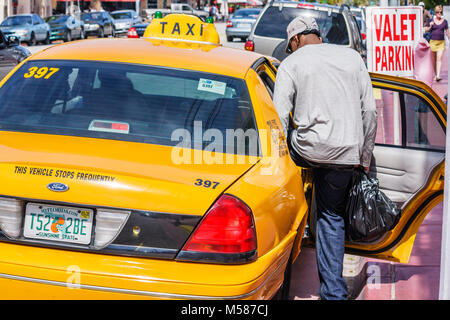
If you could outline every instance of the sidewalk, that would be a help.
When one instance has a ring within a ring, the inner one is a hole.
[[[432,210],[424,220],[416,237],[410,260],[408,264],[395,263],[382,260],[346,255],[344,259],[344,274],[352,297],[361,300],[436,300],[439,296],[440,262],[441,250],[442,220],[443,204],[441,203]],[[290,299],[301,300],[319,300],[318,293],[319,282],[314,248],[304,248],[293,266],[291,284]],[[448,90],[448,51],[445,51],[442,64],[441,81],[433,83],[432,89],[443,99]]]

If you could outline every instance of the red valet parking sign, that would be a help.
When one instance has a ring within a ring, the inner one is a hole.
[[[366,9],[367,37],[367,67],[370,72],[380,73],[398,76],[413,76],[414,49],[422,35],[422,7],[405,6],[403,7],[369,7]]]

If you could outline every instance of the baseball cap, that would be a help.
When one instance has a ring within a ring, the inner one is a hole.
[[[418,5],[419,6],[425,7],[425,6],[424,2],[419,2]]]
[[[319,31],[319,28],[317,23],[315,19],[311,17],[305,16],[299,16],[297,17],[291,21],[287,27],[287,42],[285,50],[287,54],[288,52],[289,54],[289,44],[292,37],[302,32],[315,30]]]

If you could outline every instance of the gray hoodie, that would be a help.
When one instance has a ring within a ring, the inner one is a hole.
[[[295,51],[281,63],[277,73],[274,95],[274,102],[286,136],[291,110],[296,128],[291,134],[291,145],[302,157],[313,162],[331,164],[369,166],[374,145],[377,127],[377,114],[370,77],[364,62],[357,51],[346,47],[329,44],[309,44]]]

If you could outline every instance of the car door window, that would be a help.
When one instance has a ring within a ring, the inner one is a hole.
[[[445,149],[445,126],[427,101],[416,93],[410,93],[405,90],[398,91],[386,88],[380,88],[374,87],[374,94],[378,117],[376,143],[371,164],[371,171],[379,180],[379,186],[400,208],[404,209],[414,197],[427,183],[430,173],[443,161]]]
[[[259,71],[258,74],[263,82],[271,98],[273,98],[274,86],[274,82],[270,77],[266,71]]]
[[[441,151],[445,151],[445,132],[442,125],[434,114],[428,103],[422,98],[412,94],[390,90],[374,88],[374,95],[376,103],[378,115],[378,127],[376,139],[377,144],[398,146],[404,148],[415,149],[413,148]]]
[[[274,89],[275,83],[275,77],[276,77],[275,73],[269,65],[265,62],[264,62],[256,68],[256,71],[258,75],[264,84],[271,98],[273,98]]]

